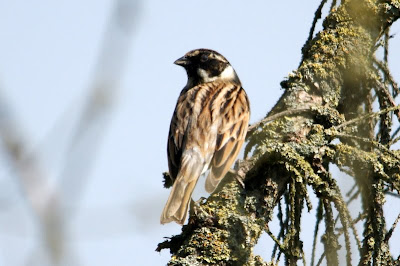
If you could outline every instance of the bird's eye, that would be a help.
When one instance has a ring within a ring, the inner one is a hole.
[[[203,54],[200,58],[201,63],[202,62],[206,62],[208,59],[208,55],[207,54]]]

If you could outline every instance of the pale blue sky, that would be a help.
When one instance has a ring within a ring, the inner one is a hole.
[[[259,120],[267,113],[282,93],[279,84],[298,64],[301,57],[301,48],[307,37],[315,10],[319,4],[317,0],[290,1],[185,1],[181,0],[165,1],[146,0],[139,3],[133,39],[129,44],[129,52],[124,56],[125,66],[105,128],[100,129],[102,138],[87,180],[79,184],[80,196],[65,203],[67,208],[78,202],[76,213],[67,218],[67,252],[65,264],[88,266],[125,265],[164,265],[169,259],[169,252],[154,253],[157,244],[164,238],[180,232],[180,226],[173,223],[161,226],[158,218],[170,192],[162,187],[162,172],[167,171],[166,142],[170,119],[178,96],[186,81],[186,74],[183,69],[173,64],[174,60],[194,48],[209,48],[217,50],[227,58],[235,68],[250,99],[252,112],[251,123]],[[107,24],[114,4],[112,0],[8,1],[2,0],[0,6],[0,95],[14,112],[30,151],[38,156],[53,184],[57,184],[57,179],[62,167],[67,143],[93,82],[97,61]],[[34,219],[6,163],[2,162],[0,173],[1,192],[5,193],[6,207],[0,208],[0,265],[28,265],[27,261],[44,266],[40,252],[35,252],[40,232]],[[396,78],[400,81],[399,49],[392,56],[391,64]],[[269,242],[264,239],[255,251],[266,256]],[[305,227],[304,236],[312,236],[313,226]],[[398,35],[392,41],[391,47],[400,47]]]

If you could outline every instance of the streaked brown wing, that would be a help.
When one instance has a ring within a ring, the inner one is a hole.
[[[182,154],[182,145],[184,136],[184,132],[180,132],[178,127],[177,127],[171,123],[168,140],[167,148],[168,160],[169,172],[172,179],[175,180],[176,176],[177,176],[180,165],[180,162]]]
[[[188,125],[190,125],[190,118],[191,110],[190,103],[186,103],[188,90],[185,87],[181,92],[179,97],[171,120],[167,146],[168,163],[170,176],[175,180],[179,170],[181,162],[182,153],[186,143],[187,135]]]
[[[239,86],[234,90],[227,90],[224,99],[221,101],[220,112],[219,116],[221,120],[219,129],[218,130],[217,141],[214,155],[210,166],[211,170],[206,182],[206,190],[211,193],[228,171],[236,158],[245,139],[247,131],[250,114],[249,102],[244,89]]]

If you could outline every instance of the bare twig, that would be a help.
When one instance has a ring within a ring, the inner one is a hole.
[[[400,91],[399,87],[397,83],[393,77],[389,69],[386,64],[382,62],[375,57],[373,57],[373,60],[376,65],[384,72],[385,76],[390,83],[393,88],[396,96]]]
[[[387,232],[385,238],[385,242],[387,242],[390,238],[392,236],[393,232],[397,225],[397,224],[400,220],[400,214],[399,214],[393,224],[389,231]]]
[[[62,242],[64,238],[64,231],[62,226],[56,230],[52,225],[61,223],[60,216],[60,210],[54,206],[59,202],[58,191],[51,185],[45,173],[34,154],[29,154],[27,146],[21,135],[18,134],[20,126],[17,123],[10,109],[4,101],[0,98],[0,136],[11,166],[14,170],[16,179],[21,188],[22,194],[25,198],[26,202],[38,219],[40,228],[42,245],[38,245],[38,247],[46,247],[49,256],[53,264],[57,264],[60,260],[64,248]]]
[[[396,107],[396,104],[393,98],[383,84],[377,80],[375,80],[374,83],[377,87],[378,93],[379,91],[378,95],[380,95],[385,98],[383,99],[386,101],[392,106],[390,107]],[[398,109],[394,109],[396,110],[393,110],[397,117],[400,122],[400,113]]]
[[[395,136],[400,132],[400,125],[393,133],[391,136],[390,146],[391,145],[392,145],[399,141],[400,140],[400,136],[398,137]]]
[[[335,129],[338,130],[348,126],[352,124],[358,123],[366,119],[374,117],[393,111],[398,110],[400,109],[400,105],[397,105],[377,112],[371,113],[352,119],[337,126],[335,126]]]
[[[250,126],[249,126],[247,135],[251,135],[255,129],[259,127],[261,125],[285,116],[288,116],[300,114],[311,111],[311,108],[301,108],[299,109],[294,109],[288,110],[269,116],[254,124]]]
[[[129,51],[131,48],[131,40],[134,35],[135,25],[138,9],[138,2],[126,0],[118,0],[115,4],[103,41],[103,45],[99,55],[97,65],[94,74],[94,78],[90,88],[91,93],[74,134],[70,142],[69,149],[67,152],[64,170],[61,174],[60,187],[62,188],[63,198],[68,198],[69,210],[68,217],[72,214],[73,210],[77,203],[84,188],[85,181],[88,176],[88,172],[96,156],[97,149],[107,126],[107,119],[112,107],[114,98],[118,91],[120,81],[124,72]],[[84,157],[85,163],[81,163]]]
[[[323,205],[321,200],[320,200],[317,208],[316,217],[316,222],[314,232],[313,244],[312,249],[311,262],[311,266],[314,266],[315,254],[317,238],[318,234],[319,226],[322,220],[323,216]]]
[[[333,0],[330,7],[330,11],[331,13],[334,9],[335,8],[336,8],[337,1],[335,0]]]
[[[322,0],[320,4],[315,12],[315,13],[311,28],[310,29],[308,38],[304,46],[308,46],[311,41],[312,40],[316,25],[317,21],[321,18],[322,14],[322,10],[327,1],[328,0]]]
[[[385,191],[385,194],[389,195],[393,197],[399,198],[400,200],[400,195],[396,193],[394,193],[390,191]]]
[[[325,252],[323,252],[320,257],[318,261],[316,266],[320,266],[322,262],[325,257]]]
[[[11,113],[4,103],[0,103],[0,116],[0,137],[3,141],[5,149],[10,158],[10,163],[14,168],[27,201],[38,219],[43,244],[34,245],[38,248],[46,247],[52,265],[58,265],[62,257],[66,254],[64,230],[66,226],[64,221],[70,220],[71,212],[66,213],[67,208],[70,211],[73,204],[82,188],[86,175],[86,171],[90,166],[89,160],[94,158],[96,148],[100,139],[92,136],[88,137],[87,132],[100,117],[105,115],[109,101],[120,80],[123,67],[122,59],[126,60],[126,53],[130,46],[128,41],[133,27],[133,21],[137,16],[132,15],[137,8],[131,1],[118,0],[110,22],[108,31],[105,37],[105,44],[101,53],[93,87],[93,92],[71,143],[67,156],[66,166],[60,186],[51,186],[43,170],[36,159],[32,154],[28,156],[26,145],[21,136],[17,134],[20,127],[10,115]],[[83,148],[83,144],[87,144],[87,140],[92,140],[92,146]],[[67,201],[70,205],[66,208],[62,208]],[[105,132],[96,128],[94,132]],[[87,153],[82,158],[82,150]],[[85,164],[80,164],[83,158],[85,159]],[[76,165],[85,166],[80,168]]]

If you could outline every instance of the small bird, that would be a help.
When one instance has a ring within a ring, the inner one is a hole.
[[[169,170],[170,175],[174,183],[168,199],[160,218],[161,225],[172,221],[183,224],[185,220],[191,195],[200,176],[210,169],[205,186],[207,191],[211,194],[228,171],[236,158],[244,141],[247,132],[250,113],[249,100],[234,69],[222,55],[215,51],[207,49],[197,49],[189,52],[174,62],[175,64],[184,67],[187,73],[188,80],[179,97],[172,118],[169,132],[167,149]]]

